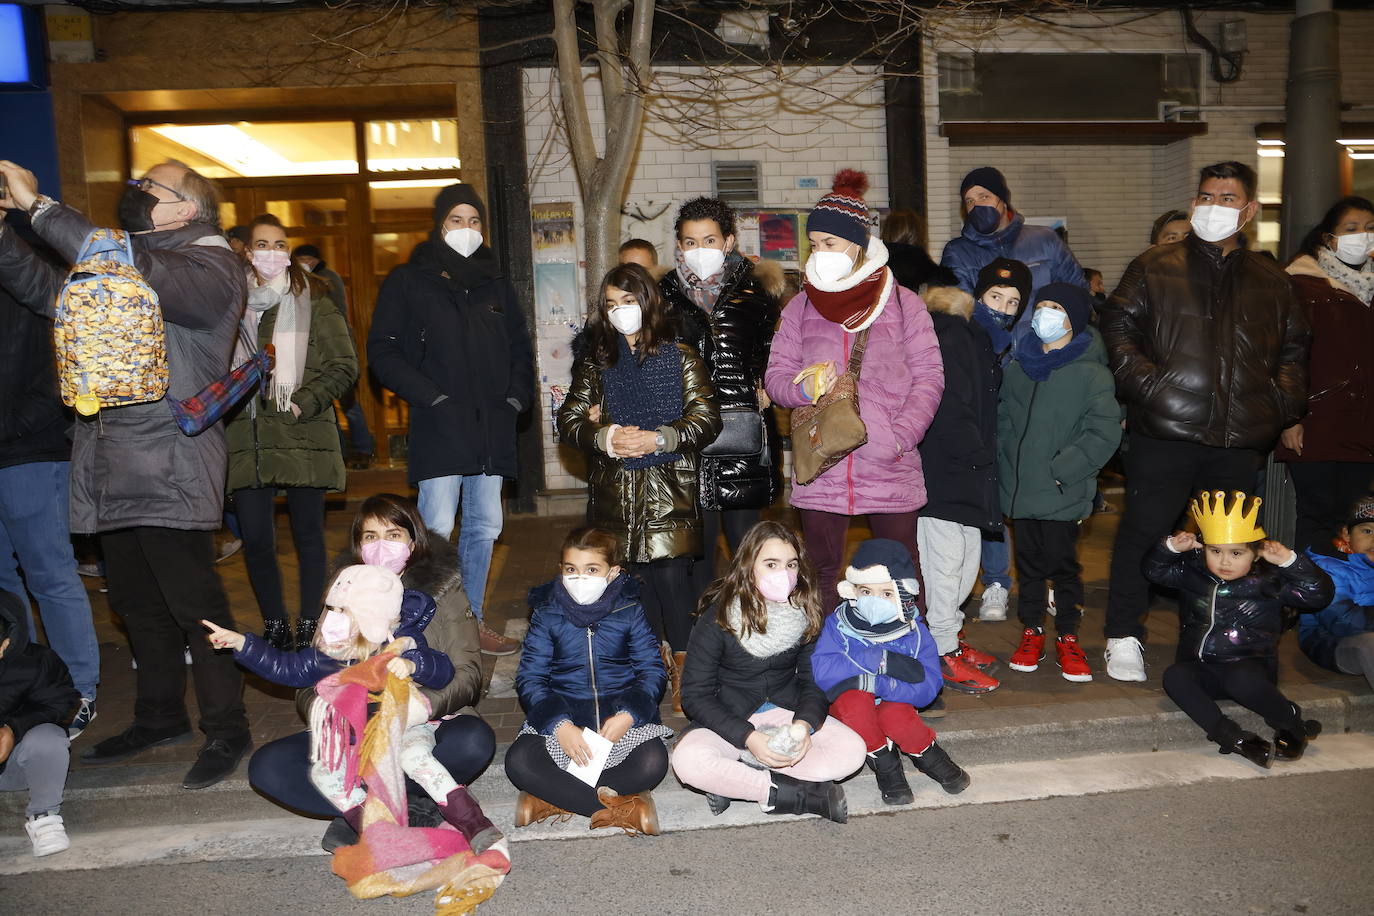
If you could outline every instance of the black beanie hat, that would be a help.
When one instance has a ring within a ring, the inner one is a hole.
[[[999,170],[993,167],[986,166],[972,169],[964,178],[960,187],[960,199],[963,199],[969,188],[976,186],[986,188],[1006,204],[1010,205],[1010,193],[1005,178]]]
[[[461,204],[468,204],[476,209],[485,230],[487,223],[486,207],[470,184],[457,183],[441,189],[435,197],[433,212],[433,222],[436,231],[442,236],[442,228],[444,221],[453,208]]]
[[[871,584],[883,581],[896,581],[919,578],[909,549],[894,539],[869,539],[859,544],[849,565],[845,578],[852,583]],[[870,570],[874,567],[882,567],[884,571],[862,575],[861,571]]]
[[[1020,296],[1020,312],[1028,306],[1033,281],[1029,268],[1021,261],[1009,258],[999,257],[990,262],[980,270],[974,292],[975,299],[979,301],[988,289],[998,286],[1009,286],[1015,288]]]
[[[322,254],[318,247],[312,244],[301,244],[291,251],[291,258],[304,257],[313,257],[322,262],[323,262]]]
[[[1047,301],[1055,302],[1063,308],[1068,315],[1072,331],[1075,336],[1083,332],[1088,326],[1094,304],[1092,297],[1086,288],[1072,283],[1055,282],[1040,288],[1036,298],[1036,307]]]

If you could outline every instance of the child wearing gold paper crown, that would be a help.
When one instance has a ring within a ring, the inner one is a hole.
[[[1202,493],[1190,503],[1190,515],[1200,529],[1200,537],[1180,531],[1155,546],[1145,560],[1144,573],[1151,582],[1180,590],[1181,631],[1176,662],[1163,673],[1165,693],[1217,743],[1221,754],[1236,753],[1267,769],[1274,759],[1297,759],[1321,729],[1317,720],[1302,720],[1301,709],[1282,694],[1276,684],[1276,647],[1282,632],[1284,605],[1306,612],[1320,611],[1332,600],[1333,580],[1308,558],[1265,536],[1257,521],[1261,500],[1236,491],[1228,507],[1224,492]],[[1221,711],[1216,701],[1228,698],[1262,716],[1275,731],[1273,742],[1245,730]]]

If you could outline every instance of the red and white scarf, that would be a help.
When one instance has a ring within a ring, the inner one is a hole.
[[[882,312],[895,284],[891,272],[887,267],[888,253],[883,241],[871,235],[863,264],[846,277],[830,282],[821,279],[813,269],[814,258],[809,258],[805,267],[804,289],[811,304],[828,320],[841,325],[847,333],[855,334],[870,326]]]

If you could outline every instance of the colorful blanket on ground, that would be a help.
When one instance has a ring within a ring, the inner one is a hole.
[[[328,707],[323,735],[316,735],[318,753],[344,755],[347,787],[360,782],[366,786],[358,844],[336,849],[331,870],[346,881],[352,895],[363,900],[385,895],[404,896],[437,888],[436,916],[457,916],[468,912],[493,895],[511,866],[502,844],[475,855],[463,835],[449,824],[436,828],[408,827],[405,777],[399,758],[401,736],[410,715],[413,684],[388,673],[386,663],[398,653],[387,651],[323,679],[317,686],[317,694]],[[368,717],[368,701],[378,702],[375,713]],[[360,728],[363,740],[355,740]]]

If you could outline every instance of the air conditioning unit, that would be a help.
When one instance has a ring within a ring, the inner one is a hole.
[[[711,166],[713,195],[734,206],[758,206],[761,202],[760,162],[756,161],[712,161]]]

